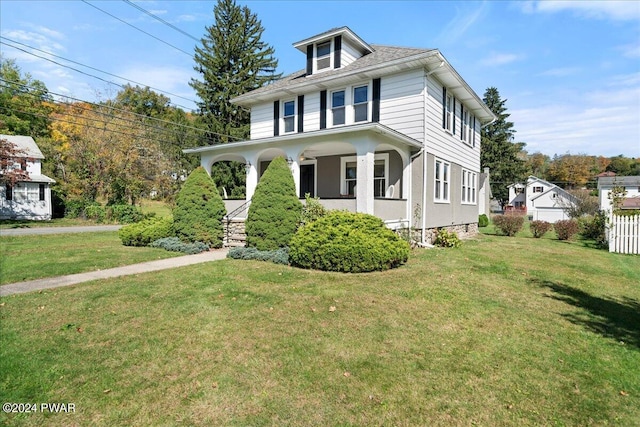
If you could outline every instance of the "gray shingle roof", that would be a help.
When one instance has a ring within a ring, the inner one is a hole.
[[[358,70],[362,70],[377,66],[381,66],[387,63],[416,56],[427,56],[438,51],[435,49],[426,49],[386,46],[379,45],[371,45],[375,50],[371,53],[360,58],[348,65],[344,67],[307,76],[305,70],[300,70],[284,77],[273,83],[240,96],[231,101],[242,104],[256,95],[263,94],[275,93],[293,86],[313,83],[321,80],[332,79],[358,72]]]
[[[11,135],[0,135],[0,139],[5,139],[13,143],[20,149],[26,151],[26,156],[18,156],[21,157],[30,157],[36,159],[44,159],[44,156],[35,142],[33,138],[29,136]]]

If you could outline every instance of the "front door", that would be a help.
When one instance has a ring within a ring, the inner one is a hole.
[[[315,164],[304,164],[300,166],[300,198],[304,198],[305,194],[309,193],[311,197],[315,197]]]

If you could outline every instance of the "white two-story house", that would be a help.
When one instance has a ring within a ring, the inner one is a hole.
[[[539,220],[553,223],[560,220],[570,219],[565,210],[576,202],[575,197],[563,189],[552,183],[534,176],[529,176],[524,184],[518,183],[509,186],[509,200],[506,210],[510,210],[519,211],[528,215],[531,220]]]
[[[0,135],[0,139],[7,140],[21,151],[20,159],[14,162],[16,166],[21,168],[30,179],[18,181],[14,186],[8,185],[0,185],[0,219],[50,220],[52,216],[52,202],[50,185],[56,181],[41,173],[41,161],[45,158],[34,140],[28,136]]]
[[[184,150],[201,155],[201,165],[210,172],[213,163],[220,161],[241,161],[247,166],[246,201],[251,199],[259,178],[274,157],[283,156],[288,160],[299,196],[318,196],[325,207],[373,214],[383,219],[391,227],[409,227],[421,230],[422,242],[429,242],[429,231],[439,227],[454,227],[459,232],[476,232],[478,217],[478,195],[480,172],[480,127],[496,117],[437,49],[423,49],[370,45],[347,27],[341,27],[294,43],[307,67],[271,84],[237,97],[232,102],[251,111],[250,140]],[[234,210],[233,201],[227,201],[227,211]]]

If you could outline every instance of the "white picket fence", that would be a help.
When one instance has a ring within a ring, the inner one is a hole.
[[[612,252],[627,254],[640,254],[640,215],[630,216],[624,216],[612,215],[610,227],[608,231],[609,235],[609,251]]]

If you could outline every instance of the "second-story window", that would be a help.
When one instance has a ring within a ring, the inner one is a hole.
[[[283,109],[284,133],[295,132],[295,101],[288,101],[284,103]]]
[[[317,70],[320,70],[328,68],[331,66],[331,41],[326,41],[328,42],[319,43],[316,48]]]
[[[445,129],[451,132],[453,131],[453,124],[454,118],[455,120],[453,113],[455,100],[452,95],[447,95],[446,100],[445,126]]]
[[[357,122],[368,121],[368,86],[354,87],[354,96],[353,100],[354,110],[354,121]]]
[[[333,126],[345,124],[345,90],[333,92],[331,98],[332,106],[331,104],[332,118],[332,122]]]
[[[469,139],[469,115],[468,111],[464,110],[462,110],[462,121],[461,140],[464,142],[470,142]]]

